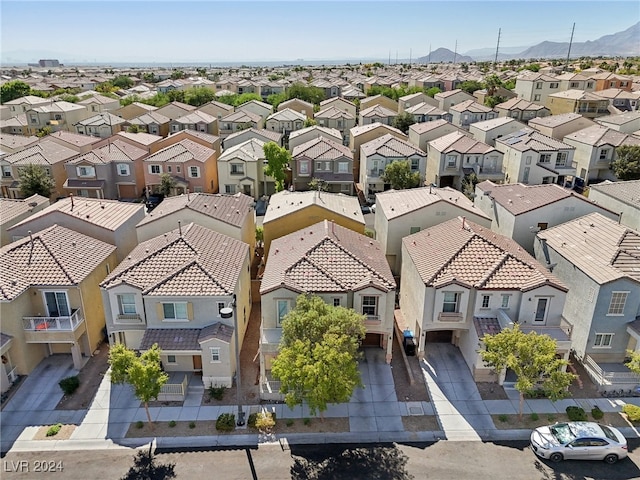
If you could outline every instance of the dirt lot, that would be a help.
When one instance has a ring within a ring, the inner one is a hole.
[[[402,354],[400,345],[395,334],[392,352],[392,360],[391,365],[397,400],[402,402],[411,401],[429,401],[429,397],[427,391],[424,378],[418,358],[414,356],[407,357],[414,377],[415,383],[411,386],[408,376]]]
[[[80,385],[76,391],[70,396],[64,395],[56,407],[57,410],[78,410],[88,408],[90,405],[108,368],[108,359],[109,345],[105,343],[101,343],[97,349],[81,370],[79,374]]]
[[[497,429],[532,429],[540,426],[552,424],[556,422],[565,422],[569,420],[567,414],[539,414],[537,419],[533,419],[531,414],[523,414],[523,418],[521,422],[517,413],[512,415],[492,415],[493,421]],[[631,427],[634,425],[629,422],[625,415],[621,413],[605,413],[603,418],[598,420],[593,420],[588,411],[589,421],[595,421],[602,424],[610,425],[616,427]]]

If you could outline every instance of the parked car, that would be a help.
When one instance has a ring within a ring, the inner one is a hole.
[[[152,194],[154,195],[149,195],[145,203],[147,208],[147,212],[151,211],[155,208],[162,202],[164,198],[164,194]]]
[[[361,210],[363,214],[375,213],[375,204],[371,204],[373,205],[363,205],[361,206]]]
[[[539,427],[533,430],[530,437],[530,446],[534,453],[542,458],[557,462],[564,460],[582,459],[587,460],[603,460],[609,464],[615,463],[620,459],[627,457],[627,441],[620,431],[613,427],[599,424],[594,422],[565,422],[552,425]]]

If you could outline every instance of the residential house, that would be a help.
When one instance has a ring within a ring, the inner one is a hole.
[[[437,88],[441,91],[445,90],[444,82],[438,77],[430,74],[420,75],[419,77],[410,79],[409,82],[409,86],[416,86],[426,90],[433,88]]]
[[[466,133],[458,127],[443,119],[414,124],[410,125],[408,135],[409,142],[415,145],[423,151],[428,152],[428,144],[429,142],[438,138],[454,132],[459,132]]]
[[[563,316],[572,328],[572,349],[600,390],[622,388],[635,388],[640,379],[637,375],[633,375],[623,366],[628,350],[637,351],[640,346],[637,319],[640,313],[640,261],[635,252],[640,244],[640,234],[598,213],[592,213],[538,233],[535,245],[536,258],[554,267],[552,272],[569,287],[563,312]]]
[[[291,132],[297,130],[304,128],[307,117],[303,114],[291,109],[285,108],[274,113],[268,116],[266,120],[266,124],[265,128],[268,130],[281,132],[286,140]]]
[[[135,133],[121,131],[115,136],[119,139],[131,144],[147,150],[151,153],[157,152],[160,148],[160,143],[163,139],[163,137],[156,135],[141,132]]]
[[[27,119],[26,114],[21,114],[16,116],[5,119],[0,120],[0,133],[5,134],[28,136],[29,134],[29,124]],[[0,106],[0,107],[4,107],[4,105]]]
[[[497,117],[497,113],[493,110],[472,100],[467,100],[450,107],[449,110],[451,117],[451,123],[464,129],[469,129],[470,124],[481,121],[490,120]]]
[[[327,192],[318,191],[292,192],[285,190],[272,195],[269,202],[263,221],[264,251],[264,258],[267,258],[272,241],[301,229],[308,227],[323,220],[327,220],[359,233],[365,234],[365,222],[357,197]]]
[[[632,134],[635,132],[640,131],[640,111],[630,111],[622,113],[608,116],[596,118],[596,122],[604,126],[623,133]]]
[[[401,270],[402,260],[402,239],[409,235],[459,216],[463,216],[476,223],[489,228],[491,224],[491,218],[480,210],[461,192],[448,187],[440,188],[430,186],[403,190],[390,190],[376,194],[376,211],[374,223],[376,238],[379,242],[394,275],[398,276]]]
[[[500,86],[495,89],[494,96],[499,97],[505,100],[509,100],[517,97],[517,94],[512,91]],[[485,105],[488,97],[489,97],[487,88],[473,91],[473,96],[478,103]]]
[[[179,118],[191,112],[195,111],[197,107],[187,104],[180,102],[174,101],[154,111],[156,113],[162,115],[166,117],[170,120],[174,119]]]
[[[7,233],[13,241],[29,236],[29,232],[38,232],[46,229],[55,224],[108,243],[117,247],[116,255],[119,262],[138,244],[135,227],[145,216],[144,205],[137,203],[133,203],[91,198],[75,198],[71,196],[59,200],[7,229]]]
[[[543,73],[532,72],[528,70],[517,76],[514,91],[519,98],[542,105],[547,105],[548,97],[553,94],[563,91],[560,87],[560,79]]]
[[[285,80],[278,80],[276,81],[261,81],[259,86],[260,90],[260,95],[265,103],[270,95],[275,95],[280,93],[284,93],[288,82]]]
[[[595,91],[600,91],[614,88],[624,90],[629,92],[633,91],[632,87],[633,81],[632,77],[620,75],[609,72],[603,72],[590,76],[591,79],[595,80]]]
[[[258,83],[247,79],[241,79],[236,82],[236,86],[238,95],[241,95],[247,93],[253,93],[258,94],[260,87]]]
[[[157,107],[139,102],[134,102],[130,104],[125,106],[124,106],[110,112],[126,120],[130,120],[140,116],[147,113],[157,110]]]
[[[144,159],[145,168],[144,173],[145,183],[149,192],[158,192],[161,184],[161,175],[165,173],[169,174],[175,182],[174,192],[171,194],[179,194],[189,192],[217,193],[219,188],[217,170],[217,161],[218,153],[213,149],[189,139],[183,139],[158,151]]]
[[[377,122],[372,124],[356,126],[349,130],[349,147],[354,156],[354,180],[358,181],[360,173],[360,149],[361,145],[375,139],[387,134],[391,134],[400,139],[407,140],[408,137],[402,131],[390,126]]]
[[[393,111],[397,115],[399,107],[397,102],[390,98],[383,95],[377,94],[379,95],[369,96],[361,100],[359,108],[361,115],[363,111],[375,106],[380,106],[387,110]],[[364,125],[361,121],[359,125]]]
[[[530,119],[544,117],[551,115],[549,109],[541,105],[516,97],[499,104],[494,107],[495,111],[497,111],[499,117],[510,117],[528,124]]]
[[[507,184],[499,185],[489,181],[484,181],[476,185],[474,205],[491,219],[491,229],[497,233],[512,239],[524,248],[530,254],[534,255],[534,241],[537,232],[563,223],[593,212],[598,212],[603,215],[614,220],[618,220],[618,214],[614,211],[596,203],[573,191],[554,184],[534,185],[527,185],[520,183]]]
[[[371,238],[332,222],[325,220],[291,233],[275,240],[269,253],[260,289],[262,312],[260,335],[260,370],[261,398],[268,399],[280,398],[278,384],[274,382],[270,372],[273,360],[277,357],[282,331],[282,322],[287,313],[294,308],[299,295],[312,294],[320,296],[327,304],[352,309],[365,316],[366,334],[363,345],[382,348],[385,353],[387,363],[391,363],[394,325],[393,313],[395,304],[396,284],[379,243]]]
[[[293,98],[280,103],[277,108],[277,111],[281,111],[285,109],[290,109],[295,111],[305,116],[305,118],[314,118],[314,105],[310,103],[297,98]]]
[[[349,113],[354,119],[357,115],[357,109],[356,104],[352,102],[341,97],[332,97],[327,99],[320,102],[319,106],[320,110],[324,110],[330,107],[334,107],[340,110]]]
[[[243,143],[253,138],[257,139],[265,143],[270,142],[274,142],[280,146],[282,146],[283,135],[281,133],[264,129],[250,128],[240,130],[224,138],[223,144],[225,149],[227,149],[239,144]]]
[[[417,354],[421,358],[431,342],[449,342],[459,348],[476,381],[494,381],[496,375],[484,363],[478,353],[480,341],[485,333],[496,333],[518,322],[524,332],[534,331],[539,334],[547,334],[558,341],[558,352],[563,358],[568,359],[571,346],[570,330],[563,321],[562,314],[568,287],[513,241],[462,217],[458,217],[406,237],[402,241],[402,278],[399,303],[403,323],[414,332],[418,343]]]
[[[531,119],[527,126],[536,130],[542,134],[556,139],[561,140],[571,133],[595,125],[594,121],[575,113],[564,113],[566,114],[553,115],[546,117]]]
[[[474,139],[495,147],[495,140],[504,136],[520,130],[526,127],[526,125],[510,117],[498,117],[493,119],[474,123],[469,126],[469,132],[473,137]]]
[[[97,94],[84,98],[76,103],[85,106],[92,115],[110,112],[113,113],[121,107],[120,102],[118,98],[112,98]]]
[[[13,241],[12,237],[7,233],[7,229],[13,226],[33,214],[49,206],[50,202],[48,198],[35,194],[25,199],[18,199],[0,198],[0,246],[4,246]]]
[[[640,145],[640,138],[613,130],[601,125],[595,125],[564,136],[564,142],[575,148],[575,157],[578,175],[587,184],[594,180],[601,179],[617,180],[610,167],[612,162],[617,159],[616,148],[623,145]]]
[[[310,85],[322,89],[324,93],[325,98],[341,97],[341,86],[332,82],[322,79],[315,79],[309,83]]]
[[[216,118],[206,113],[196,110],[195,110],[169,122],[169,130],[171,134],[184,130],[191,130],[215,135],[219,135],[219,126]]]
[[[113,199],[137,199],[141,197],[144,187],[144,177],[137,178],[136,164],[142,164],[142,160],[148,155],[148,151],[116,138],[106,144],[65,163],[65,167],[67,178],[63,186],[76,196]]]
[[[596,96],[609,100],[609,109],[614,113],[620,113],[630,111],[636,111],[640,106],[640,92],[631,92],[620,89],[613,88],[594,92]]]
[[[425,178],[427,157],[425,152],[406,140],[400,139],[391,134],[386,134],[361,145],[359,183],[367,201],[374,202],[376,193],[391,189],[391,185],[384,181],[383,176],[387,165],[399,161],[408,161],[412,173],[419,173],[421,186]]]
[[[474,101],[474,97],[466,92],[459,89],[453,90],[440,92],[435,94],[434,98],[438,103],[437,107],[444,111],[450,111],[451,107],[460,103],[465,102],[470,100]]]
[[[217,161],[220,190],[227,194],[234,194],[238,191],[257,200],[263,196],[267,196],[275,192],[275,181],[272,177],[265,175],[264,170],[266,163],[264,148],[265,142],[256,138],[252,138],[244,142],[224,150]]]
[[[341,135],[341,143],[348,145],[350,139],[349,136],[350,129],[356,126],[356,117],[352,116],[349,112],[339,109],[334,106],[331,106],[316,113],[315,118],[316,121],[319,126],[338,130]]]
[[[307,142],[310,140],[323,137],[337,143],[342,143],[343,138],[339,130],[322,126],[315,125],[291,132],[289,139],[289,150],[293,151],[297,146]]]
[[[171,91],[178,90],[185,90],[187,87],[186,83],[180,80],[176,79],[166,79],[156,83],[156,87],[159,93],[167,93]]]
[[[241,193],[232,195],[226,194],[189,193],[177,196],[165,198],[160,205],[139,221],[135,228],[138,243],[142,243],[176,229],[179,226],[184,226],[193,223],[243,242],[249,245],[251,257],[253,259],[255,240],[255,213],[253,208],[254,202],[252,198]]]
[[[606,179],[604,182],[591,185],[589,191],[589,199],[602,207],[615,212],[619,212],[619,223],[640,232],[640,180],[620,181],[612,182]]]
[[[74,125],[80,121],[91,116],[91,114],[85,106],[62,101],[58,101],[51,104],[33,107],[25,113],[29,125],[28,129],[30,134],[34,135],[47,126],[53,132],[61,130],[74,131]]]
[[[267,103],[256,100],[252,100],[236,107],[236,112],[240,111],[247,112],[260,117],[262,126],[266,123],[267,118],[273,113],[273,106]]]
[[[426,183],[433,184],[439,187],[452,187],[461,191],[463,178],[474,172],[479,180],[489,179],[498,181],[502,181],[504,177],[502,169],[503,159],[502,153],[492,146],[474,139],[462,132],[454,132],[428,142],[427,153]]]
[[[97,137],[64,131],[58,131],[46,136],[46,140],[50,140],[63,146],[76,151],[81,154],[90,152],[90,151],[106,141],[98,137]]]
[[[568,90],[549,95],[546,101],[545,105],[553,115],[568,113],[576,113],[588,118],[593,118],[610,114],[608,109],[609,101],[593,93],[585,92],[581,90]]]
[[[8,348],[3,344],[2,366],[0,370],[0,390],[5,391],[18,375],[28,375],[44,358],[54,354],[71,354],[75,370],[80,370],[87,358],[91,356],[104,337],[102,330],[105,325],[104,313],[98,284],[116,264],[115,246],[58,225],[54,225],[0,248],[0,282],[2,286],[0,298],[0,315],[2,319],[2,335],[12,338]]]
[[[405,109],[405,113],[412,114],[415,123],[421,123],[441,120],[452,121],[452,115],[426,102],[423,102]]]
[[[215,101],[211,101],[199,107],[198,107],[197,111],[203,112],[216,118],[218,122],[226,115],[234,111],[234,106]]]
[[[140,132],[165,137],[169,134],[170,122],[170,118],[155,111],[153,111],[141,115],[130,120],[125,123],[125,127],[133,126],[137,127]]]
[[[438,101],[422,92],[411,94],[403,96],[398,99],[398,112],[401,113],[412,107],[422,104],[426,104],[434,107],[438,107]]]
[[[363,109],[361,104],[359,116],[359,125],[363,126],[375,123],[380,123],[386,125],[392,125],[398,114],[396,110],[392,110],[379,105],[374,105],[368,108]]]
[[[79,121],[78,123],[74,124],[75,129],[78,134],[103,138],[107,138],[122,130],[126,120],[111,113],[105,112]]]
[[[109,339],[112,344],[122,343],[130,348],[144,351],[157,343],[161,350],[161,361],[165,371],[194,372],[202,377],[203,387],[216,386],[231,387],[237,369],[235,343],[242,344],[251,310],[249,245],[194,223],[189,223],[167,233],[143,242],[111,272],[101,284]],[[234,318],[228,319],[222,317],[221,310],[232,305]]]
[[[560,81],[560,90],[564,91],[572,89],[582,90],[591,92],[596,89],[596,81],[590,77],[582,74],[583,73],[574,73],[568,72],[555,77]]]
[[[292,150],[292,184],[295,191],[309,190],[309,184],[313,179],[321,182],[328,192],[352,195],[354,190],[353,171],[353,156],[349,148],[340,143],[333,141],[322,136],[317,137],[297,146]]]
[[[3,102],[3,105],[9,107],[10,117],[14,117],[25,113],[35,107],[42,106],[47,106],[52,104],[53,100],[49,98],[45,98],[31,95],[27,95],[16,99],[5,102]]]
[[[220,120],[219,127],[219,136],[224,139],[230,135],[237,132],[248,129],[262,129],[263,119],[258,115],[248,111],[240,110],[236,110],[236,111],[225,116]]]
[[[574,160],[575,148],[571,145],[541,134],[537,131],[527,127],[519,131],[507,135],[496,140],[496,149],[504,154],[503,164],[504,164],[505,183],[521,183],[534,185],[539,184],[555,183],[564,186],[566,182],[568,186],[573,186],[575,180],[577,164]]]
[[[30,136],[26,137],[21,135],[17,135],[1,133],[0,136],[0,156],[16,152],[21,150],[38,142],[39,138],[35,136]]]

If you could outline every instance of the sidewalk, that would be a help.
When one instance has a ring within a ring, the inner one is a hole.
[[[146,413],[127,385],[111,385],[109,374],[105,376],[89,409],[73,411],[54,410],[61,395],[54,377],[48,369],[47,376],[51,378],[44,392],[39,383],[37,394],[25,380],[26,388],[15,395],[1,414],[2,438],[2,451],[37,451],[127,448],[139,447],[154,442],[159,448],[186,447],[253,446],[271,443],[286,449],[288,444],[397,442],[426,442],[443,440],[470,441],[529,440],[530,430],[500,430],[495,428],[490,414],[516,414],[519,407],[517,397],[506,400],[482,400],[463,369],[452,356],[451,363],[442,362],[443,357],[425,358],[423,369],[432,402],[397,402],[390,366],[385,364],[382,351],[366,350],[366,360],[359,364],[365,388],[355,391],[350,403],[330,405],[324,417],[349,417],[349,432],[331,433],[273,435],[266,438],[256,433],[191,437],[125,438],[129,425],[139,420],[146,421]],[[237,405],[217,406],[202,406],[193,399],[180,407],[151,407],[153,421],[213,421],[222,413],[235,413]],[[563,413],[568,405],[597,406],[604,412],[618,412],[624,403],[640,404],[640,398],[596,398],[551,402],[547,400],[525,400],[524,413],[552,414]],[[51,425],[59,422],[77,424],[69,440],[32,440],[40,425]],[[401,417],[436,414],[440,427],[438,431],[406,432]],[[282,403],[262,406],[272,409],[280,419],[309,417],[308,407],[297,407],[292,410]],[[640,438],[640,431],[632,427],[620,429],[627,438]],[[60,368],[61,374],[67,374],[68,370]]]

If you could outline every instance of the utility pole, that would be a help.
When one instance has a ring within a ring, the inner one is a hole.
[[[575,21],[573,24],[570,41],[568,51],[566,63],[565,67],[565,71],[568,71],[568,67],[570,59],[570,55],[573,38],[575,29]]]
[[[412,49],[410,49],[410,53],[409,64],[410,66],[412,62]]]
[[[498,58],[499,46],[501,34],[501,28],[499,28],[498,38],[497,42],[496,51],[494,62],[494,69],[497,69],[497,62]]]
[[[391,63],[391,51],[389,51],[389,55],[388,64],[390,67]]]
[[[429,48],[429,50],[427,64],[431,63],[430,62],[431,56],[432,46],[430,43]]]
[[[398,60],[398,52],[396,49],[396,56],[395,63],[397,66]]]
[[[457,39],[456,39],[454,51],[454,56],[453,65],[457,64],[456,63],[457,57]]]

